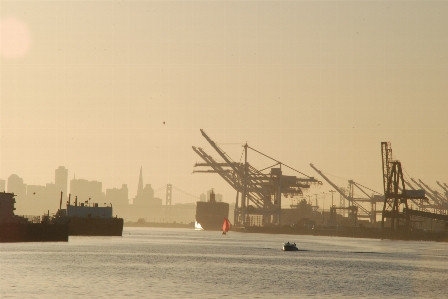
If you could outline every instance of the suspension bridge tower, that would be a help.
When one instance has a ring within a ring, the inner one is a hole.
[[[172,203],[172,184],[167,184],[166,193],[166,205],[171,205]]]

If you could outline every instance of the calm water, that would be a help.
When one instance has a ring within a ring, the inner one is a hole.
[[[0,244],[0,298],[347,298],[448,298],[448,243],[413,242],[325,237],[230,233],[225,237],[218,232],[197,231],[184,229],[126,228],[122,237],[70,237],[69,243],[34,243]],[[281,247],[284,241],[296,242],[303,251],[295,252],[282,252]]]

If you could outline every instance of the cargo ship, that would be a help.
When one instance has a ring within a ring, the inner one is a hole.
[[[198,201],[196,207],[196,222],[205,230],[215,230],[220,231],[222,230],[223,220],[224,218],[228,218],[229,210],[229,204],[224,202],[216,202],[214,191],[212,190],[210,194],[210,200],[207,202]]]
[[[71,205],[69,199],[66,209],[59,209],[55,218],[60,223],[68,223],[69,226],[68,231],[69,235],[76,236],[122,236],[124,222],[123,218],[113,217],[112,206],[99,207],[97,203],[92,204],[92,206],[82,203],[78,204],[76,199],[74,205]]]
[[[56,242],[60,241],[64,242],[68,242],[68,223],[56,223],[52,221],[50,217],[46,215],[40,221],[40,217],[35,217],[34,221],[31,221],[26,217],[15,215],[15,197],[14,193],[1,192],[0,195],[0,243],[7,242]]]

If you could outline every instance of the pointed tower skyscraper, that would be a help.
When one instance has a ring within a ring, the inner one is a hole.
[[[137,193],[137,197],[143,194],[143,183],[142,172],[142,168],[141,166],[140,173],[138,187]]]

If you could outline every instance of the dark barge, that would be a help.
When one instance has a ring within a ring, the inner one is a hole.
[[[0,243],[7,242],[68,242],[68,223],[55,223],[47,216],[42,217],[42,222],[39,217],[36,218],[40,221],[35,222],[31,221],[27,218],[20,216],[14,214],[15,206],[15,202],[14,193],[1,192],[0,195]]]
[[[67,223],[69,226],[69,235],[74,236],[122,236],[124,222],[123,218],[113,217],[113,213],[112,206],[99,207],[97,203],[93,203],[92,206],[82,203],[78,204],[76,199],[74,205],[70,205],[70,199],[65,210],[60,208],[56,214],[55,218],[58,223]]]

